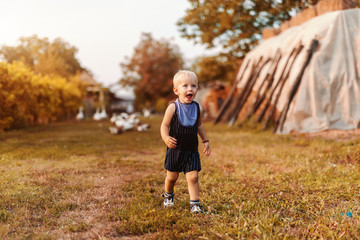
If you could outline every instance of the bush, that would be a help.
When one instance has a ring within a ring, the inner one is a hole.
[[[81,103],[82,95],[82,86],[80,80],[76,78],[68,79],[61,77],[37,74],[20,62],[15,62],[11,64],[4,62],[0,62],[0,109],[3,109],[0,113],[0,130],[22,127],[39,123],[53,121],[64,118],[70,112],[76,112]]]

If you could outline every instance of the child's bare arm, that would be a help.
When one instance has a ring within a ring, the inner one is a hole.
[[[165,144],[170,148],[175,148],[177,143],[177,140],[169,135],[169,129],[171,121],[175,111],[175,104],[170,104],[166,110],[161,125],[160,130],[161,136]]]
[[[211,152],[210,144],[206,134],[206,132],[203,126],[204,125],[200,125],[198,128],[198,133],[203,142],[204,146],[204,150],[203,153],[207,156],[209,156]]]
[[[202,116],[201,114],[199,120],[198,133],[199,135],[202,140],[202,141],[206,141],[202,144],[204,144],[204,149],[203,153],[207,156],[209,156],[211,152],[210,144],[205,130],[201,121]]]

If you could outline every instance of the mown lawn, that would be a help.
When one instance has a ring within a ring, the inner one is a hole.
[[[192,215],[189,211],[187,184],[182,174],[176,187],[176,207],[164,210],[162,203],[163,184],[165,176],[163,166],[165,147],[160,137],[159,128],[161,117],[142,120],[152,124],[149,132],[130,132],[120,135],[111,135],[108,131],[108,122],[61,123],[1,133],[0,138],[0,239],[244,239],[314,239],[318,238],[333,239],[360,239],[360,140],[335,141],[303,136],[281,136],[266,132],[246,131],[235,127],[206,125],[212,148],[212,155],[207,158],[202,156],[203,169],[200,173],[201,199],[206,214]]]

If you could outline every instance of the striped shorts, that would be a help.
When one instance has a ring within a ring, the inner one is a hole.
[[[197,170],[197,171],[201,171],[201,167],[200,156],[198,151],[184,151],[176,149],[172,149],[168,148],[167,149],[164,166],[166,170],[173,172],[183,172],[185,173]]]

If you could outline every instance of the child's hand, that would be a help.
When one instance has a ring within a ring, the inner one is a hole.
[[[204,152],[205,156],[209,156],[211,152],[210,143],[209,142],[205,142],[204,145],[204,149],[203,154]]]
[[[176,148],[177,144],[177,140],[174,138],[169,136],[167,137],[166,137],[165,141],[164,141],[167,146],[168,147],[172,149]]]

